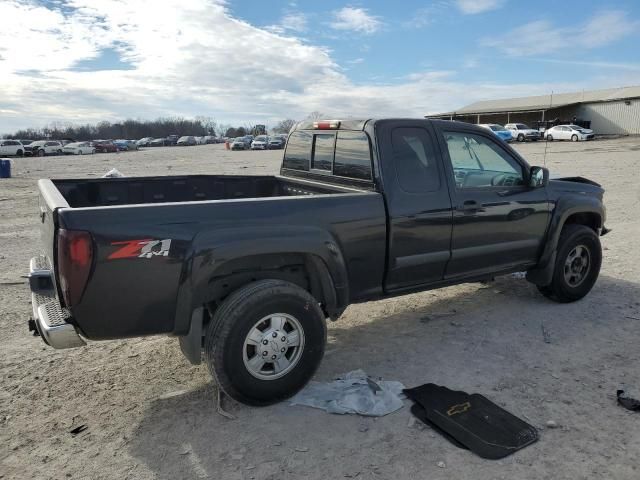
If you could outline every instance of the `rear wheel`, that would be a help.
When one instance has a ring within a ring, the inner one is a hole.
[[[564,227],[559,240],[555,266],[551,284],[547,286],[539,286],[538,290],[544,295],[556,301],[563,303],[573,302],[582,298],[591,290],[598,277],[601,265],[602,257],[601,245],[597,233],[587,226],[571,224]]]
[[[315,372],[323,356],[326,339],[326,327],[324,315],[317,302],[308,292],[293,284],[278,280],[261,280],[245,286],[230,295],[215,312],[205,334],[205,355],[209,369],[225,393],[240,402],[252,405],[266,405],[280,401],[293,395],[305,385]]]

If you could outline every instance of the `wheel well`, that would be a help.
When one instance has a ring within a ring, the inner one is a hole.
[[[231,293],[245,285],[259,280],[270,279],[283,280],[294,284],[309,292],[320,303],[323,310],[326,314],[328,307],[327,303],[332,301],[322,283],[322,276],[325,272],[320,271],[319,262],[323,262],[310,254],[267,254],[245,257],[228,262],[209,279],[205,303],[211,316],[219,304]]]
[[[576,213],[568,217],[564,224],[565,225],[572,224],[576,224],[588,226],[597,232],[602,226],[601,222],[601,218],[598,214],[591,212],[583,212],[579,213]]]

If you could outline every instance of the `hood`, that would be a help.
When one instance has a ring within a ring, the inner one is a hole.
[[[579,193],[588,195],[592,195],[602,199],[604,190],[599,183],[580,176],[559,176],[557,177],[552,177],[549,182],[549,187],[556,191],[563,192]]]

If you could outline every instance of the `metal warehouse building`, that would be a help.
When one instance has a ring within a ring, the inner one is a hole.
[[[427,115],[426,118],[434,118],[463,121],[471,123],[494,123],[503,124],[517,122],[526,123],[533,127],[537,126],[540,122],[565,123],[572,122],[574,118],[579,121],[590,122],[590,126],[596,134],[640,134],[640,86],[632,86],[618,88],[507,99],[476,102],[459,110],[435,115]]]

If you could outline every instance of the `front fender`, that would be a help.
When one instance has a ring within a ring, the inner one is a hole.
[[[185,267],[178,293],[174,334],[183,335],[189,331],[191,315],[194,309],[205,303],[210,279],[221,272],[225,272],[225,266],[238,259],[267,254],[294,254],[311,255],[322,260],[328,271],[336,291],[338,305],[346,305],[348,301],[348,277],[346,265],[339,242],[330,232],[317,227],[306,227],[283,225],[269,225],[221,229],[199,233],[193,240],[191,250],[185,260]]]
[[[594,214],[599,221],[595,228],[602,229],[604,225],[605,211],[604,205],[598,198],[578,193],[564,195],[558,198],[552,211],[550,221],[547,232],[545,244],[536,267],[527,272],[527,279],[533,283],[540,285],[546,285],[550,284],[553,272],[559,239],[563,228],[569,218],[574,215],[579,214]]]

